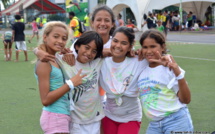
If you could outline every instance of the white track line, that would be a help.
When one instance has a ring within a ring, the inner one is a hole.
[[[215,60],[211,59],[199,58],[188,57],[180,56],[172,56],[175,57],[180,58],[189,59],[200,60],[211,61],[215,61]]]

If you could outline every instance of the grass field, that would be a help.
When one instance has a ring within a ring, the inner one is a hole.
[[[24,63],[24,55],[22,51],[20,54],[19,62],[14,62],[12,61],[8,62],[4,61],[4,57],[3,44],[0,38],[0,108],[1,106],[0,115],[0,134],[42,134],[42,132],[39,123],[39,119],[41,112],[42,105],[40,101],[39,94],[36,81],[34,77],[34,65],[29,62],[35,59],[32,51],[31,51],[33,47],[36,47],[36,39],[31,44],[27,43],[29,50],[29,61]],[[192,95],[192,102],[188,105],[193,121],[195,131],[207,132],[211,132],[215,131],[215,104],[213,98],[215,94],[214,88],[215,84],[215,45],[199,44],[173,43],[169,43],[168,46],[170,52],[178,63],[186,72],[186,79],[188,82]],[[148,123],[147,119],[143,116],[141,131],[140,133],[143,134],[145,131]],[[13,54],[12,58],[15,59],[15,53],[13,50]],[[14,49],[14,43],[13,46]]]

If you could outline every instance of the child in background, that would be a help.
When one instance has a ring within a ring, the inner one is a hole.
[[[48,62],[42,62],[38,60],[35,67],[35,76],[38,81],[38,83],[40,94],[41,101],[44,106],[43,109],[40,120],[40,124],[42,129],[45,134],[58,133],[69,133],[70,116],[69,105],[69,97],[68,95],[69,91],[74,89],[74,87],[79,85],[82,83],[82,79],[85,75],[80,76],[82,70],[79,70],[77,74],[67,79],[65,85],[63,74],[61,69],[57,62],[50,61]],[[59,51],[64,48],[68,40],[69,34],[69,30],[66,24],[58,21],[53,21],[48,23],[47,23],[43,30],[42,35],[42,39],[43,43],[38,47],[42,50],[52,55],[55,55]]]
[[[160,53],[160,56],[166,53],[165,36],[157,30],[148,30],[142,34],[140,39],[140,43],[142,47],[142,52],[145,58],[149,63],[149,64],[143,71],[139,77],[138,82],[139,92],[143,110],[146,116],[150,121],[146,134],[159,134],[179,132],[189,132],[193,131],[193,127],[191,117],[188,109],[186,104],[189,104],[191,100],[191,96],[189,88],[186,81],[184,77],[185,71],[180,68],[170,55],[170,61],[166,67],[155,62],[159,58],[155,53]]]
[[[161,20],[158,20],[157,23],[157,27],[156,28],[158,31],[163,33],[164,31],[164,26],[162,24]]]
[[[102,104],[99,93],[98,78],[99,80],[100,71],[102,63],[102,58],[98,58],[102,56],[103,43],[102,39],[98,33],[94,31],[87,31],[80,36],[74,44],[74,48],[76,53],[77,53],[77,57],[75,62],[75,66],[71,66],[66,63],[60,59],[60,55],[56,55],[58,62],[63,70],[65,78],[69,78],[77,74],[79,69],[83,69],[82,74],[88,75],[83,79],[83,83],[79,86],[76,86],[74,90],[70,92],[70,105],[71,115],[70,134],[99,134],[100,132],[101,119],[105,116],[104,115]]]
[[[33,36],[37,36],[37,42],[39,39],[39,31],[37,25],[36,19],[35,17],[32,23],[31,22],[32,27],[32,31],[33,33],[32,37],[27,41],[30,43],[31,43],[31,40],[35,37]]]
[[[5,57],[5,61],[11,61],[12,53],[12,49],[11,49],[13,41],[12,40],[12,31],[5,31],[3,35],[3,41],[4,47]]]
[[[24,31],[25,29],[25,25],[22,21],[21,23],[21,16],[19,15],[15,15],[15,19],[18,21],[14,23],[12,29],[13,29],[13,33],[12,40],[15,41],[16,54],[16,58],[15,62],[18,62],[19,60],[19,53],[22,49],[24,51],[25,59],[25,61],[28,61],[27,47],[25,41],[25,35]]]

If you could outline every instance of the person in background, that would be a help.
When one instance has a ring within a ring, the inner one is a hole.
[[[47,19],[44,15],[42,18],[42,24],[43,26],[47,23]]]
[[[84,24],[87,32],[88,31],[90,30],[90,19],[89,14],[88,12],[84,18]]]
[[[119,14],[117,20],[118,18],[119,26],[124,26],[124,21],[122,20],[122,16],[123,15]]]
[[[157,25],[156,29],[161,32],[164,32],[164,28],[162,24],[162,21],[160,20],[157,21]]]
[[[37,24],[39,30],[40,28],[41,18],[39,16],[36,18],[36,22]]]
[[[74,35],[74,41],[80,37],[81,35],[81,33],[79,31],[79,23],[78,19],[75,15],[75,13],[71,11],[70,13],[69,11],[70,24],[69,25],[72,30],[73,30],[73,35],[74,33],[73,37]]]
[[[146,23],[147,25],[148,30],[149,29],[156,28],[157,27],[155,18],[154,18],[152,13],[150,12],[149,11],[148,16],[144,15],[144,20],[145,20],[143,24],[142,23],[142,28]]]
[[[12,31],[5,31],[3,35],[3,41],[4,47],[5,57],[5,61],[11,61],[12,53],[12,42],[13,44],[12,37]]]
[[[25,24],[22,22],[20,22],[21,16],[19,15],[15,15],[15,20],[16,18],[17,22],[15,22],[12,28],[13,32],[12,40],[15,41],[16,54],[16,58],[15,62],[18,62],[19,60],[19,54],[20,50],[23,50],[24,52],[25,57],[25,61],[28,61],[27,47],[25,41],[25,36],[24,32],[25,28]]]
[[[31,24],[32,26],[32,30],[33,34],[32,36],[28,41],[30,44],[31,42],[31,40],[35,37],[33,36],[37,36],[37,41],[39,41],[39,32],[36,21],[36,19],[35,17]]]
[[[191,100],[191,95],[190,90],[187,83],[185,79],[185,70],[181,69],[171,56],[169,56],[167,66],[163,66],[162,64],[154,62],[159,59],[161,55],[166,55],[166,43],[165,36],[160,32],[156,30],[146,30],[141,36],[140,41],[139,41],[142,47],[142,51],[143,55],[149,64],[142,72],[139,77],[138,80],[139,93],[143,111],[145,115],[150,121],[147,129],[145,134],[167,134],[181,132],[193,132],[193,126],[191,117],[189,111],[187,107]]]
[[[192,14],[194,14],[190,11],[188,15],[187,16],[187,22],[188,22],[187,26],[188,30],[191,30],[193,23],[193,19]]]
[[[169,22],[170,16],[169,17],[168,12],[166,9],[161,16],[162,25],[164,26],[164,33],[166,37],[167,35],[169,26]]]

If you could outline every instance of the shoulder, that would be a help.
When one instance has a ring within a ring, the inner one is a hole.
[[[45,62],[37,61],[36,66],[36,73],[39,74],[37,73],[41,74],[39,73],[44,74],[44,73],[47,74],[45,73],[50,73],[51,69],[51,66],[49,62]]]

